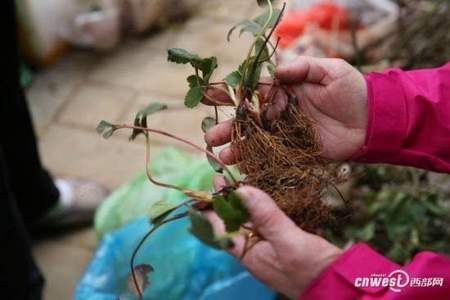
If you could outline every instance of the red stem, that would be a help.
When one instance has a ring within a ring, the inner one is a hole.
[[[124,128],[141,130],[143,131],[155,133],[166,136],[184,143],[189,145],[194,148],[204,153],[219,164],[228,174],[235,184],[237,184],[236,180],[229,169],[227,167],[225,163],[213,153],[189,141],[179,137],[167,132],[161,130],[143,127],[135,126],[124,124],[121,125],[114,125],[112,126],[116,129],[120,129]]]

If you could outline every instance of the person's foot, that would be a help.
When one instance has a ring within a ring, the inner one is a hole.
[[[57,205],[52,209],[39,221],[38,226],[40,230],[45,229],[55,229],[72,228],[87,225],[92,223],[96,209],[107,196],[109,194],[109,190],[104,186],[96,182],[79,178],[66,178],[62,179],[56,179],[55,184],[59,191],[60,197]]]

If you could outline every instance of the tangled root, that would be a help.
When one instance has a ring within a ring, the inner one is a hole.
[[[328,161],[321,157],[321,147],[320,140],[314,129],[311,120],[293,105],[289,104],[278,120],[274,121],[268,128],[261,128],[251,117],[247,116],[235,119],[232,134],[232,145],[240,162],[237,166],[241,172],[246,175],[244,182],[259,188],[270,195],[281,209],[300,227],[314,233],[318,228],[331,220],[330,208],[322,201],[322,197],[330,185],[337,183],[336,167],[332,165]]]

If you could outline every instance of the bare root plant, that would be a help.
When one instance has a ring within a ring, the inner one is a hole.
[[[190,232],[204,243],[214,248],[221,249],[234,246],[231,238],[243,231],[247,233],[247,241],[242,257],[259,240],[264,238],[247,225],[249,218],[248,213],[241,203],[235,191],[240,185],[247,184],[260,188],[271,196],[285,213],[303,229],[314,232],[330,219],[330,209],[321,199],[330,187],[335,188],[339,181],[335,166],[321,156],[322,149],[319,137],[314,129],[314,122],[299,109],[297,98],[290,88],[279,83],[274,76],[275,65],[274,56],[279,41],[272,41],[272,35],[284,12],[285,3],[281,9],[274,8],[270,0],[259,0],[258,5],[267,7],[264,13],[254,19],[242,21],[229,31],[227,38],[239,27],[241,33],[249,33],[254,36],[254,40],[242,64],[220,82],[210,82],[211,76],[218,65],[216,57],[202,58],[183,49],[173,48],[168,50],[168,60],[175,63],[192,65],[194,73],[187,78],[189,89],[185,98],[185,106],[192,108],[203,102],[213,105],[216,113],[216,118],[207,117],[202,121],[203,132],[218,123],[217,106],[225,104],[222,100],[212,96],[210,92],[216,89],[227,96],[236,113],[233,121],[231,146],[238,160],[239,179],[214,153],[210,146],[204,148],[167,132],[147,127],[147,117],[168,107],[154,102],[136,115],[133,125],[117,124],[101,121],[96,130],[107,139],[117,130],[132,130],[130,141],[141,135],[146,139],[146,168],[149,181],[155,185],[177,190],[185,195],[187,200],[177,205],[163,201],[156,202],[151,208],[150,217],[153,226],[140,242],[133,253],[130,264],[129,289],[141,299],[144,288],[148,285],[147,273],[153,271],[153,267],[146,265],[135,266],[135,257],[145,240],[163,225],[187,217],[191,218]],[[154,134],[159,134],[188,145],[205,154],[212,167],[219,173],[224,173],[229,185],[217,192],[195,191],[167,183],[160,182],[152,176],[150,168],[150,137]],[[223,236],[216,236],[209,220],[202,215],[201,210],[213,209],[223,221],[227,233]],[[267,69],[273,79],[269,83],[260,80],[263,67]],[[257,89],[262,85],[269,86],[268,92],[264,94]],[[269,112],[276,107],[277,115],[269,117]],[[183,207],[187,208],[181,212],[171,214]]]

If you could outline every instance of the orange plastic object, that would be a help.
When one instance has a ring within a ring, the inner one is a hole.
[[[348,11],[343,7],[331,2],[327,2],[325,3],[319,3],[312,6],[306,10],[293,11],[286,14],[276,29],[275,36],[280,38],[279,46],[283,49],[287,47],[300,36],[304,33],[306,26],[314,24],[323,30],[345,30],[349,29],[350,20]]]

